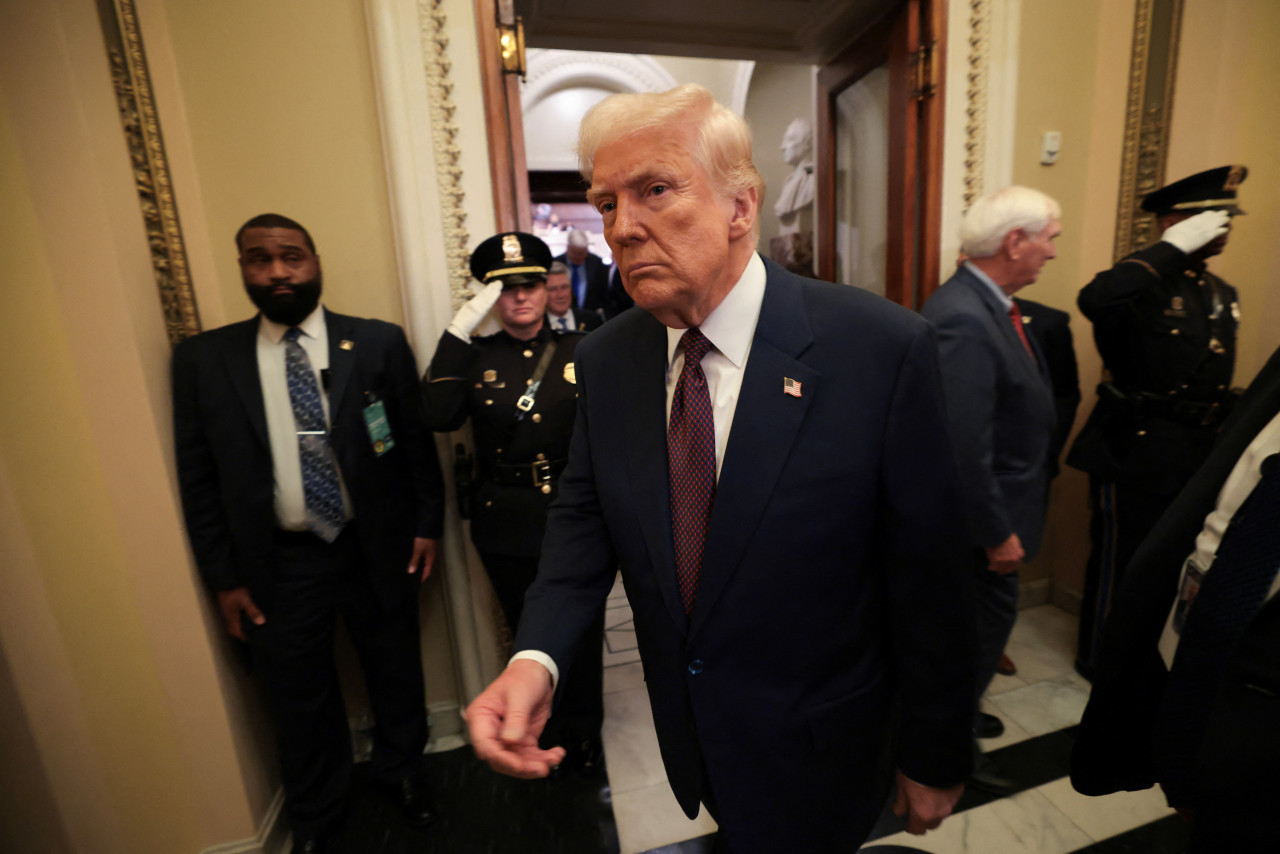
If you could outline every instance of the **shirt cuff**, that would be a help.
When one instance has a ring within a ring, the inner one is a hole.
[[[535,650],[523,650],[513,654],[507,665],[517,660],[530,660],[542,665],[548,670],[552,680],[552,684],[553,694],[557,686],[559,675],[557,666],[551,657],[543,652]]]

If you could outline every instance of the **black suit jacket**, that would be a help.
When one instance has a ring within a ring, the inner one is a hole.
[[[937,325],[950,428],[960,466],[975,544],[994,548],[1016,532],[1029,558],[1038,551],[1042,532],[1048,480],[1047,463],[1055,421],[1052,394],[1041,367],[1039,353],[1034,359],[1028,354],[1005,309],[989,287],[963,266],[928,300],[920,313]]]
[[[667,329],[643,309],[631,309],[585,338],[577,349],[578,416],[559,498],[551,510],[538,577],[528,594],[515,648],[544,650],[565,670],[577,640],[603,606],[619,565],[631,607],[661,751],[674,794],[688,816],[696,815],[706,767],[723,830],[735,852],[844,851],[866,835],[880,808],[877,769],[895,696],[899,700],[902,735],[897,763],[913,780],[939,786],[956,784],[968,773],[973,691],[967,537],[955,464],[948,445],[933,328],[913,313],[859,289],[799,278],[766,260],[767,285],[716,490],[693,617],[687,619],[677,590],[670,525],[665,406]],[[799,398],[783,393],[786,378],[800,382]]]
[[[575,313],[583,310],[601,312],[607,307],[609,299],[609,283],[608,278],[609,268],[600,257],[588,252],[583,263],[587,280],[584,303],[580,306],[578,302],[576,291],[573,291],[573,305]],[[565,253],[553,259],[562,262],[570,268],[571,291],[573,290],[572,265]]]
[[[175,433],[179,482],[189,538],[202,576],[212,591],[223,591],[247,585],[258,606],[269,614],[275,526],[273,467],[256,354],[258,317],[199,334],[175,347],[172,367]],[[415,536],[438,538],[442,529],[443,495],[438,459],[420,412],[417,369],[403,331],[393,324],[326,312],[330,361],[328,387],[332,443],[352,504],[369,570],[384,602],[413,593],[419,581],[406,571]],[[369,393],[383,399],[395,446],[380,457],[374,454],[362,413]]]
[[[1013,297],[1023,317],[1024,329],[1043,357],[1054,398],[1056,421],[1049,452],[1048,470],[1051,480],[1059,471],[1059,459],[1071,432],[1081,399],[1077,363],[1071,330],[1069,313],[1031,300]]]
[[[1153,755],[1152,739],[1167,675],[1157,645],[1176,595],[1181,571],[1208,514],[1215,509],[1220,490],[1246,448],[1280,410],[1280,351],[1276,352],[1250,386],[1223,427],[1215,448],[1138,550],[1125,573],[1123,584],[1105,626],[1093,691],[1083,717],[1072,759],[1071,779],[1076,790],[1091,795],[1147,788],[1159,781],[1159,759]],[[1176,806],[1198,806],[1222,799],[1229,801],[1259,785],[1274,793],[1280,786],[1276,771],[1280,764],[1280,600],[1272,598],[1254,618],[1233,655],[1205,731],[1196,773],[1202,787],[1196,799]]]

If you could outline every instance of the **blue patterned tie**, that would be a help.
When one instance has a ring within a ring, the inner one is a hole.
[[[284,335],[287,385],[298,434],[300,462],[309,529],[326,542],[335,541],[345,523],[343,502],[337,471],[327,441],[328,431],[318,384],[308,354],[298,342],[302,330],[293,326]]]
[[[1280,464],[1280,457],[1274,455],[1263,462],[1261,480],[1233,516],[1214,559],[1189,610],[1167,682],[1155,733],[1155,755],[1160,766],[1161,787],[1182,806],[1195,791],[1195,763],[1206,725],[1232,653],[1251,621],[1265,602],[1280,565]]]
[[[668,438],[669,484],[672,529],[678,584],[686,614],[693,611],[710,513],[716,486],[715,435],[713,413],[707,382],[700,362],[713,345],[696,327],[688,329],[681,339],[684,351],[684,364],[673,393]]]

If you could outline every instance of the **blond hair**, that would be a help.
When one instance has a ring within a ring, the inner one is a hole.
[[[719,192],[732,197],[750,188],[756,189],[758,205],[763,203],[765,183],[752,162],[752,134],[745,120],[717,102],[707,88],[694,84],[685,84],[661,93],[632,93],[612,95],[594,106],[581,121],[577,151],[580,171],[587,183],[591,184],[594,156],[601,146],[642,131],[669,127],[673,124],[687,123],[692,125],[696,135],[693,155]]]

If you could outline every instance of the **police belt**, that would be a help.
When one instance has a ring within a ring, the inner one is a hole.
[[[1224,421],[1230,410],[1228,395],[1218,401],[1189,401],[1143,392],[1126,394],[1110,383],[1103,383],[1098,390],[1100,399],[1111,400],[1116,405],[1137,415],[1161,418],[1183,424],[1208,428],[1216,428]]]
[[[488,468],[488,478],[493,484],[538,487],[554,482],[566,466],[568,459],[558,459],[519,464],[491,464]]]

